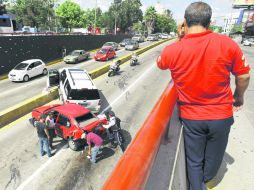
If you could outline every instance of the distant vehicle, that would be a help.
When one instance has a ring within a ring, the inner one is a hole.
[[[27,82],[30,78],[43,74],[41,75],[46,75],[47,73],[47,69],[45,64],[42,60],[38,59],[29,59],[31,60],[27,60],[20,63],[9,72],[8,76],[9,80],[14,81],[23,81]]]
[[[243,45],[246,46],[252,46],[253,44],[254,43],[247,39],[243,41]]]
[[[110,59],[114,58],[116,55],[115,50],[110,46],[105,46],[101,48],[97,51],[97,52],[94,57],[95,60],[100,61],[108,61]]]
[[[139,43],[135,40],[131,40],[127,42],[125,46],[125,50],[135,50],[139,48]]]
[[[144,42],[145,41],[145,37],[144,36],[140,34],[137,34],[133,36],[132,39],[133,40],[135,40],[140,43],[140,42]]]
[[[14,32],[14,28],[12,19],[8,16],[2,15],[0,15],[0,33],[10,33]]]
[[[84,28],[73,28],[72,31],[72,33],[77,33],[88,34],[88,30]]]
[[[24,26],[22,28],[22,32],[25,33],[34,33],[38,32],[36,27]]]
[[[106,42],[105,45],[104,43],[102,47],[109,46],[113,47],[115,51],[118,50],[118,45],[119,47],[118,43],[114,42]]]
[[[96,128],[102,124],[106,124],[106,119],[99,119],[86,108],[82,106],[74,104],[69,103],[67,104],[56,104],[39,107],[32,110],[32,115],[31,122],[34,126],[35,121],[38,121],[42,114],[47,115],[52,114],[55,121],[55,131],[58,136],[68,141],[69,146],[72,150],[76,151],[80,145],[84,145],[85,143],[84,139],[81,138],[81,136],[84,132],[88,132],[92,131]],[[100,126],[100,130],[106,129]]]
[[[147,37],[147,41],[158,41],[159,39],[158,35],[156,34],[151,34]]]
[[[164,33],[161,35],[161,39],[169,39],[171,36],[168,34]]]
[[[132,39],[127,38],[125,39],[124,39],[119,43],[121,47],[125,47],[126,43]]]
[[[75,50],[73,51],[69,54],[70,55],[65,56],[63,60],[64,60],[65,63],[76,63],[76,65],[79,61],[86,60],[89,58],[90,54],[90,53],[84,50]]]
[[[48,89],[55,86],[59,86],[60,98],[61,99],[62,99],[64,103],[73,103],[78,104],[89,109],[90,110],[95,113],[99,112],[101,105],[101,101],[98,89],[97,88],[94,83],[89,74],[86,70],[75,68],[63,68],[59,70],[53,69],[48,70],[48,74],[47,87]]]
[[[156,33],[156,34],[160,40],[162,37],[162,33]]]

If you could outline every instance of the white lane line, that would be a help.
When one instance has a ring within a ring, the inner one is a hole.
[[[156,64],[152,64],[152,66],[151,66],[141,75],[129,86],[112,102],[100,113],[103,113],[112,107],[120,98],[124,95],[133,87],[145,76],[154,68]]]
[[[30,176],[23,182],[20,184],[16,190],[23,190],[33,179],[37,177],[40,173],[41,172],[60,155],[63,151],[63,149],[61,149],[57,154],[50,158],[38,169]]]

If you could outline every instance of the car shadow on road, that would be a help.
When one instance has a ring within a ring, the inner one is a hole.
[[[68,142],[66,140],[59,138],[61,137],[57,137],[53,139],[53,148],[55,149],[51,150],[51,153],[55,154],[61,150],[62,148],[66,148],[64,149],[68,148]]]

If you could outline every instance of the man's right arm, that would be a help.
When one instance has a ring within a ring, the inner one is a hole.
[[[236,86],[234,94],[234,104],[233,102],[234,111],[238,111],[242,108],[244,101],[244,94],[248,86],[250,77],[249,73],[250,69],[250,68],[244,55],[242,51],[238,45],[236,48],[234,60],[232,70],[232,72],[235,76],[235,82]]]
[[[244,75],[236,76],[235,77],[235,82],[236,86],[234,94],[234,101],[233,105],[234,107],[234,111],[238,111],[242,108],[244,101],[244,94],[249,84],[250,75],[248,74],[242,74]]]

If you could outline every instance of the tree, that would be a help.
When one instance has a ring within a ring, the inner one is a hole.
[[[243,26],[243,24],[235,24],[231,30],[230,33],[235,33],[239,32],[242,33],[244,29]]]
[[[150,7],[146,10],[144,18],[146,27],[148,32],[148,34],[150,34],[154,31],[155,23],[155,22],[157,18],[157,14],[155,8],[151,6],[152,7]]]
[[[77,27],[77,28],[82,27],[83,27],[84,23],[84,20],[86,17],[81,9],[79,5],[69,0],[66,0],[64,3],[59,6],[56,10],[56,15],[60,18],[60,22],[63,27],[71,29]]]
[[[32,0],[34,1],[28,0],[16,0],[16,1],[13,7],[11,7],[10,11],[16,15],[16,19],[18,23],[23,23],[23,25],[27,25],[33,27],[38,27],[36,28],[43,27],[51,27],[53,23],[52,17],[53,19],[54,17],[54,10],[53,8],[55,4],[55,0]]]
[[[102,22],[102,26],[109,28],[114,28],[115,22],[117,27],[121,29],[120,30],[125,32],[129,30],[133,25],[135,23],[139,21],[142,21],[143,14],[141,8],[142,4],[141,4],[140,0],[125,0],[123,1],[119,0],[115,0],[111,5],[106,13],[102,14],[102,16],[101,20],[107,22]]]
[[[175,20],[171,17],[164,15],[157,15],[156,19],[155,24],[154,32],[160,32],[165,33],[163,32],[169,33],[176,30],[176,24]]]

